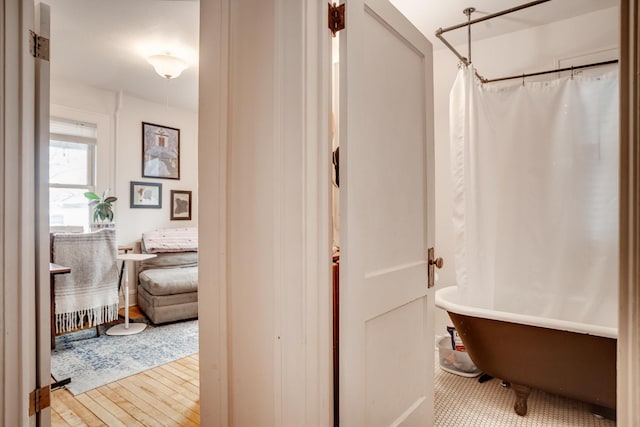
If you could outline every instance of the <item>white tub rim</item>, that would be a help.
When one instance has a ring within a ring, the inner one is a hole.
[[[436,290],[435,295],[435,305],[440,308],[453,313],[475,317],[520,324],[531,326],[603,337],[617,339],[618,335],[617,328],[591,324],[554,319],[493,310],[468,306],[457,302],[458,292],[458,286],[450,286]]]

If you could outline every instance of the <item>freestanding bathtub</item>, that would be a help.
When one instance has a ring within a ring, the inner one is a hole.
[[[446,310],[463,341],[467,352],[476,366],[485,373],[510,383],[516,395],[515,412],[522,416],[527,414],[527,398],[532,388],[590,403],[595,406],[594,411],[610,418],[615,418],[616,396],[616,360],[617,330],[613,328],[514,314],[471,307],[460,304],[458,288],[454,286],[437,290],[435,300],[437,306]]]

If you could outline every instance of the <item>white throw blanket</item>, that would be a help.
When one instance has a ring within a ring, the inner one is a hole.
[[[91,327],[115,320],[118,316],[118,275],[116,261],[117,250],[114,230],[101,230],[93,233],[58,233],[53,236],[52,245],[54,263],[70,267],[72,273],[55,276],[55,313],[56,333],[62,333],[87,327]]]

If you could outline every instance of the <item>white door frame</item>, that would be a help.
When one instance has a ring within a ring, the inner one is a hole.
[[[199,289],[201,424],[211,426],[242,424],[252,417],[265,426],[330,425],[332,421],[331,296],[330,182],[330,42],[325,2],[310,0],[249,0],[242,2],[215,0],[200,3],[200,35],[199,178],[200,197]],[[247,212],[265,227],[254,229],[251,221],[241,218]],[[264,298],[261,304],[246,302],[259,293]],[[243,165],[243,158],[253,170],[254,183]],[[253,343],[249,356],[237,349]],[[244,253],[255,253],[259,244],[260,255],[247,260]],[[250,54],[247,45],[260,47]],[[256,374],[248,378],[246,371]],[[248,95],[245,87],[253,88]]]
[[[36,373],[35,246],[34,141],[34,113],[35,59],[29,55],[29,29],[34,29],[34,0],[2,0],[0,11],[0,55],[0,75],[4,92],[0,94],[0,183],[0,196],[2,200],[0,214],[0,258],[2,278],[2,292],[0,312],[2,313],[0,345],[2,356],[0,367],[0,376],[3,380],[0,392],[0,423],[7,426],[35,425],[36,417],[29,417],[29,394],[36,386]]]
[[[50,255],[49,222],[49,149],[50,107],[50,64],[48,59],[35,59],[35,89],[34,108],[35,124],[34,153],[35,163],[34,180],[35,216],[34,220],[35,232],[35,257],[36,315],[36,388],[48,387],[51,382],[51,353],[50,349],[51,337],[50,327],[51,323],[51,301],[49,265]],[[38,2],[35,6],[35,32],[41,37],[50,40],[50,6],[44,3]],[[51,410],[48,406],[36,413],[36,425],[49,425],[51,421]]]
[[[619,425],[624,426],[640,425],[640,225],[640,122],[638,118],[640,113],[640,85],[638,81],[640,54],[640,24],[638,16],[640,12],[637,0],[621,0],[620,87],[620,156],[621,160],[620,195],[620,241],[619,336],[618,340],[617,417]]]
[[[199,198],[199,246],[199,322],[200,326],[199,341],[200,352],[199,363],[201,409],[200,424],[220,427],[229,425],[229,381],[228,376],[229,362],[227,358],[228,349],[227,294],[228,290],[226,266],[227,226],[226,212],[228,108],[229,48],[229,0],[214,1],[200,2],[199,107],[198,179],[200,195],[204,195],[203,186],[208,186],[208,196]],[[203,143],[202,135],[209,135],[208,143]],[[208,309],[201,303],[208,300]],[[213,262],[201,262],[210,258]]]

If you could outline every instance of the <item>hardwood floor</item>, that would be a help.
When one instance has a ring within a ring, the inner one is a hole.
[[[103,386],[74,397],[67,389],[59,389],[52,392],[52,427],[81,426],[199,426],[200,414],[198,355],[196,354]]]

